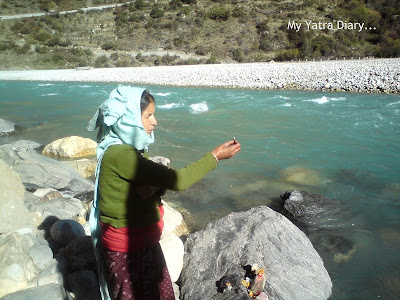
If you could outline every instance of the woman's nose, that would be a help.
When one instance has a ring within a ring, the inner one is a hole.
[[[153,116],[153,118],[152,122],[153,120],[152,125],[155,126],[157,125],[157,120],[155,116]]]

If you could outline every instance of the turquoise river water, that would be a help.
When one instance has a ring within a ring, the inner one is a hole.
[[[333,299],[400,299],[400,95],[284,91],[244,90],[146,86],[156,99],[156,115],[159,124],[155,132],[156,143],[150,146],[150,155],[161,155],[170,158],[173,167],[181,167],[196,160],[219,144],[235,136],[242,143],[242,151],[233,159],[221,162],[216,170],[190,189],[182,193],[170,192],[166,200],[191,216],[191,228],[195,230],[233,211],[242,211],[254,206],[267,205],[274,207],[280,194],[293,188],[321,194],[336,201],[344,209],[343,219],[339,213],[334,230],[352,242],[352,250],[341,256],[326,245],[318,244],[318,239],[311,239],[322,258],[333,282]],[[110,83],[79,83],[0,81],[0,117],[26,128],[17,134],[0,137],[0,145],[22,139],[29,139],[44,144],[66,136],[76,135],[95,139],[95,133],[86,131],[87,123],[100,103],[105,100],[116,84]]]

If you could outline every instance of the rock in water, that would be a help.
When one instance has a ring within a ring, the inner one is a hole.
[[[43,155],[64,158],[78,158],[90,156],[95,156],[96,154],[97,143],[89,138],[85,138],[76,136],[73,136],[59,139],[45,146],[42,152]]]
[[[15,129],[15,124],[9,121],[2,119],[0,119],[0,135],[7,134],[13,132]]]
[[[197,299],[200,294],[202,299],[230,299],[226,293],[218,293],[216,282],[225,276],[232,274],[238,274],[243,272],[243,266],[250,265],[256,263],[265,269],[266,283],[264,290],[271,299],[328,299],[332,291],[332,282],[322,260],[305,234],[286,218],[267,207],[256,207],[246,212],[232,213],[225,217],[208,225],[205,229],[190,235],[185,244],[184,268],[181,274],[181,299]]]
[[[67,245],[72,241],[77,238],[85,236],[85,232],[83,226],[79,223],[77,221],[71,220],[59,220],[52,225],[50,232],[53,239],[53,240],[62,245]]]

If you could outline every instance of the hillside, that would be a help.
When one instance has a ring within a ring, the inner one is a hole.
[[[400,2],[395,0],[347,1],[342,0],[266,1],[189,0],[123,1],[83,0],[0,0],[0,15],[48,12],[47,16],[0,20],[0,69],[43,69],[89,67],[113,67],[229,62],[256,62],[274,60],[311,59],[333,59],[347,57],[400,57]],[[65,14],[60,12],[107,4],[125,3],[124,6]]]

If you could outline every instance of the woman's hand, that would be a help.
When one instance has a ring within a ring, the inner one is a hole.
[[[228,159],[232,157],[238,152],[241,150],[241,146],[239,142],[235,139],[222,144],[214,149],[211,153],[219,160]]]

